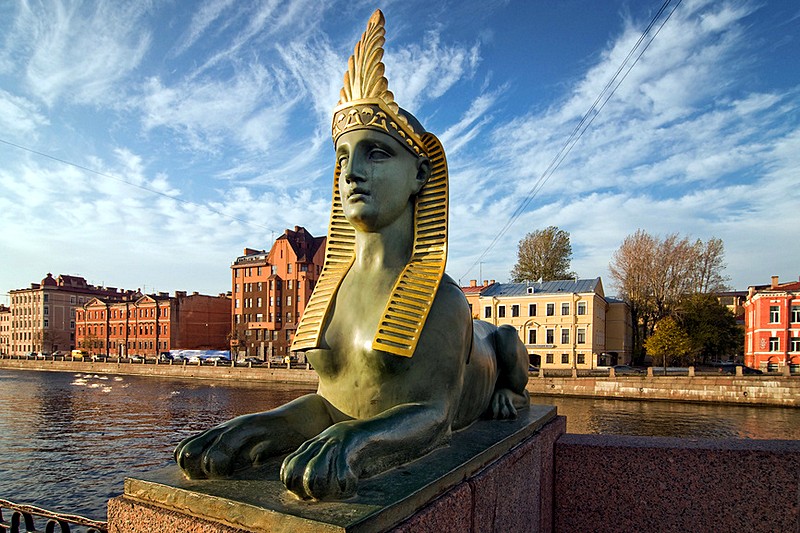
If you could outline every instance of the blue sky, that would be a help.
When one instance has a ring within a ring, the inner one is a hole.
[[[284,229],[299,225],[323,236],[328,220],[333,161],[330,121],[348,57],[375,6],[383,9],[387,20],[386,69],[396,100],[443,140],[451,174],[449,275],[465,284],[477,277],[507,281],[516,259],[517,242],[527,233],[553,224],[571,233],[574,270],[582,277],[603,276],[607,294],[615,292],[606,270],[614,252],[638,228],[660,236],[674,232],[705,240],[714,236],[724,240],[728,275],[734,288],[768,282],[770,274],[795,280],[800,273],[800,5],[795,1],[683,1],[556,171],[543,184],[535,185],[661,6],[662,1],[361,1],[53,2],[0,3],[0,292],[26,287],[48,273],[81,275],[96,284],[151,291],[196,290],[209,295],[230,290],[229,266],[244,247],[267,248]],[[488,254],[481,256],[521,203],[535,189],[536,195]]]

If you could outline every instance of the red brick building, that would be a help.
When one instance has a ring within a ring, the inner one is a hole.
[[[173,297],[163,293],[144,295],[139,293],[121,298],[94,298],[76,311],[76,344],[90,353],[115,356],[141,355],[147,357],[156,357],[159,353],[177,349],[227,350],[230,319],[230,299],[227,295],[211,296],[194,293],[189,295],[184,291],[176,291]]]
[[[325,251],[326,237],[314,237],[304,228],[296,226],[293,231],[288,229],[275,242],[269,252],[247,248],[231,265],[232,283],[232,316],[230,342],[232,358],[240,360],[246,357],[256,357],[262,359],[275,356],[284,357],[289,354],[289,348],[298,323],[321,272]]]
[[[745,365],[754,368],[781,370],[788,364],[800,364],[800,281],[779,284],[778,276],[773,276],[770,285],[750,287],[745,305]]]

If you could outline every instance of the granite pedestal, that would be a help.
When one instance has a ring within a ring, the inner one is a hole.
[[[108,512],[109,533],[213,532],[284,532],[463,531],[550,531],[552,527],[553,461],[554,443],[565,430],[565,418],[556,416],[556,407],[533,405],[513,421],[479,421],[466,429],[455,433],[449,446],[437,449],[417,461],[360,482],[357,495],[345,501],[333,502],[304,501],[287,492],[277,476],[282,458],[277,458],[245,480],[187,480],[175,466],[125,480],[124,495],[109,501]]]

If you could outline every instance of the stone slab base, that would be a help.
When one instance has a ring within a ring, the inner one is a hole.
[[[235,480],[186,480],[175,466],[126,480],[124,495],[108,501],[108,533],[155,533],[181,531],[202,533],[277,532],[361,532],[384,531],[406,532],[525,531],[551,531],[553,522],[554,444],[565,431],[565,418],[556,416],[555,407],[533,405],[513,421],[480,421],[454,435],[449,446],[435,450],[419,460],[381,475],[361,481],[357,496],[341,502],[311,502],[300,500],[284,489],[278,478],[279,457],[258,473],[258,479]]]

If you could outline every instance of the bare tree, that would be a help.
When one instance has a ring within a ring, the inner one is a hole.
[[[712,238],[705,245],[701,240],[691,243],[688,238],[673,233],[662,239],[655,237],[641,229],[626,238],[614,255],[609,267],[611,279],[631,308],[634,331],[634,349],[637,356],[643,355],[644,340],[653,333],[655,324],[674,313],[685,297],[694,294],[722,290],[726,279],[722,273],[724,249],[721,239]]]
[[[528,234],[519,242],[517,263],[511,273],[513,282],[568,279],[574,277],[576,273],[569,271],[572,252],[569,233],[554,226],[550,226],[542,230],[537,230]]]
[[[694,274],[692,292],[701,294],[712,293],[728,290],[728,285],[729,277],[723,275],[723,271],[725,267],[724,258],[724,246],[722,240],[717,238],[712,237],[705,245],[699,238],[694,245],[694,249],[696,256],[696,266]]]

